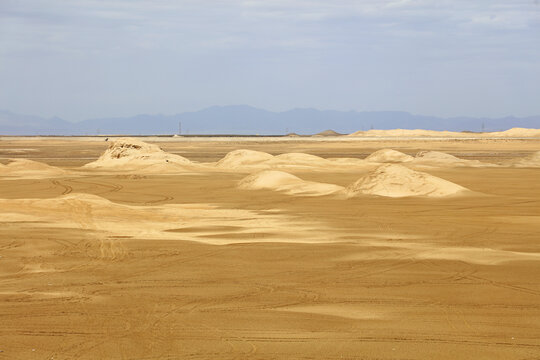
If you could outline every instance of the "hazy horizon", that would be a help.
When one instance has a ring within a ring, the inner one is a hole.
[[[58,0],[2,1],[0,8],[0,108],[16,113],[78,121],[95,118],[132,116],[136,114],[175,114],[220,105],[246,104],[271,111],[285,111],[296,108],[332,109],[339,111],[398,111],[442,117],[470,116],[477,117],[533,116],[540,114],[540,61],[540,6],[537,0],[512,2],[496,1],[373,0],[325,2],[321,0],[295,1],[182,1],[162,0],[155,2],[116,0],[101,2],[86,0],[69,3]]]

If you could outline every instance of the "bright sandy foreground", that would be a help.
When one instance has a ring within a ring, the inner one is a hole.
[[[536,359],[540,357],[540,167],[427,167],[426,172],[472,190],[467,196],[440,198],[411,197],[398,199],[381,197],[295,196],[275,191],[238,189],[238,182],[253,172],[249,169],[198,169],[166,175],[133,171],[80,170],[80,166],[97,159],[109,144],[102,138],[5,138],[0,139],[0,162],[6,164],[8,158],[32,159],[64,169],[49,176],[0,176],[0,359],[507,359]],[[414,156],[418,151],[434,150],[490,164],[503,164],[540,150],[540,139],[355,139],[304,138],[139,139],[157,142],[166,151],[197,162],[214,163],[236,148],[273,153],[307,153],[326,158],[364,158],[378,149],[391,148]],[[361,178],[371,167],[290,168],[286,171],[307,181],[345,187]]]

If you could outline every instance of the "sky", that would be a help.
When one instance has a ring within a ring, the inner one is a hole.
[[[56,116],[73,121],[102,117],[129,116],[137,114],[173,114],[218,105],[245,104],[273,111],[310,107],[321,109],[368,111],[399,110],[423,115],[495,117],[540,115],[540,0],[333,0],[153,0],[0,0],[0,109],[48,117]]]

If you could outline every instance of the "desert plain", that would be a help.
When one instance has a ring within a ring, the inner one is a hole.
[[[189,138],[177,137],[0,137],[0,359],[482,359],[540,359],[540,138],[532,136],[460,137],[411,137],[380,134],[362,137]]]

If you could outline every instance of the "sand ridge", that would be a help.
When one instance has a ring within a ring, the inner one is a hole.
[[[467,138],[473,137],[486,138],[511,138],[534,137],[540,137],[540,129],[514,128],[504,131],[496,132],[474,133],[429,130],[417,129],[413,130],[405,129],[379,130],[374,129],[366,131],[358,131],[347,135],[347,136],[352,137],[429,137]]]
[[[81,193],[72,193],[52,198],[42,198],[0,199],[0,220],[15,222],[30,222],[35,228],[62,228],[92,231],[97,239],[107,238],[113,236],[141,237],[149,239],[185,240],[217,245],[271,241],[275,242],[320,243],[332,241],[325,237],[308,221],[297,221],[285,215],[271,211],[256,212],[251,210],[224,208],[213,204],[170,204],[146,206],[128,205],[117,203],[96,195]],[[293,233],[287,229],[294,229]]]

